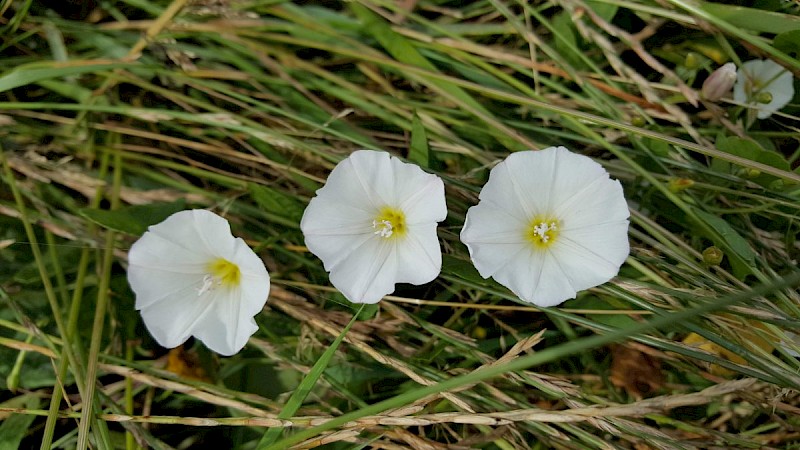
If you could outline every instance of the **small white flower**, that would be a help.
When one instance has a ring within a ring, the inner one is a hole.
[[[771,60],[752,60],[744,63],[738,72],[736,84],[734,86],[734,100],[739,103],[746,104],[758,111],[757,115],[758,119],[765,119],[775,112],[784,107],[793,97],[794,91],[792,74],[782,66]]]
[[[461,238],[468,248],[473,262],[483,278],[491,277],[508,288],[524,301],[544,307],[557,305],[575,296],[577,291],[601,284],[614,277],[630,252],[627,234],[629,211],[619,182],[611,179],[602,166],[585,156],[573,153],[563,147],[551,147],[540,151],[523,151],[512,154],[491,170],[489,179],[479,195],[480,203],[468,210]]]
[[[350,301],[358,303],[376,303],[384,296],[394,291],[396,283],[424,284],[437,277],[441,268],[441,251],[436,232],[438,222],[444,220],[447,214],[443,183],[439,177],[425,172],[416,165],[405,163],[385,152],[362,150],[353,153],[334,168],[325,184],[310,202],[300,223],[307,248],[322,260],[326,270],[330,272],[330,282]]]
[[[258,329],[253,317],[263,308],[270,290],[270,278],[262,261],[241,238],[233,238],[228,222],[220,216],[205,210],[191,210],[175,213],[159,224],[151,226],[129,251],[128,280],[136,296],[135,309],[140,310],[146,327],[160,345],[170,348],[177,347],[193,335],[215,352],[228,356],[236,353],[242,349],[251,335]]]

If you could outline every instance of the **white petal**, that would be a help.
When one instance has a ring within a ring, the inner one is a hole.
[[[517,253],[506,265],[496,272],[493,276],[497,281],[510,289],[522,300],[543,307],[555,306],[570,298],[574,298],[576,291],[571,285],[569,280],[555,258],[546,251],[538,251],[531,248],[527,248]]]
[[[515,254],[529,246],[524,237],[524,232],[527,222],[523,222],[519,217],[508,214],[506,210],[500,209],[493,203],[481,201],[478,205],[469,208],[466,217],[465,223],[460,235],[461,240],[468,248],[472,261],[481,275],[487,279],[508,263]]]
[[[758,110],[757,116],[760,120],[766,118],[789,103],[794,96],[793,77],[788,70],[771,60],[753,60],[743,63],[741,70],[738,72],[737,81],[734,87],[734,100],[741,103],[749,103],[751,107]],[[756,102],[756,97],[761,92],[767,92],[771,94],[772,98],[770,102],[766,104]],[[747,81],[756,82],[761,86],[760,90],[747,91],[751,84]]]
[[[249,247],[243,239],[237,238],[235,244],[235,249],[234,254],[230,255],[229,261],[235,264],[239,268],[241,276],[239,287],[241,293],[238,299],[242,304],[241,309],[244,314],[248,314],[252,317],[261,312],[268,298],[270,289],[270,278],[262,260]]]
[[[506,243],[522,245],[526,244],[525,235],[525,230],[530,221],[524,221],[504,210],[497,208],[493,203],[482,202],[468,209],[463,229],[459,238],[467,245],[474,243]]]
[[[229,356],[238,352],[244,347],[248,340],[258,329],[251,311],[247,311],[247,306],[255,302],[244,298],[244,292],[240,289],[219,289],[219,293],[212,305],[210,313],[203,316],[196,324],[194,328],[194,335],[213,351],[225,356]],[[260,300],[262,308],[265,297]]]
[[[538,215],[546,213],[550,205],[551,178],[554,171],[555,153],[551,148],[540,152],[528,151],[514,152],[490,171],[489,179],[481,191],[479,196],[480,200],[489,202],[522,220],[527,221]]]
[[[771,102],[763,106],[763,110],[760,110],[758,114],[759,119],[763,119],[787,105],[792,99],[794,95],[793,76],[788,70],[780,67],[782,70],[776,78],[770,78],[772,81],[764,90],[768,91],[772,96]]]
[[[149,332],[162,347],[174,348],[186,341],[195,331],[196,326],[204,315],[208,314],[215,299],[211,292],[199,297],[196,291],[188,290],[172,296],[166,301],[159,301],[141,310],[142,317],[145,325]]]
[[[508,285],[500,281],[495,275],[506,268],[520,254],[528,251],[527,245],[515,243],[490,243],[488,244],[478,243],[467,244],[471,259],[474,265],[482,277],[486,278],[493,277],[499,282],[509,287]]]
[[[332,267],[330,273],[330,282],[349,300],[356,303],[377,303],[384,296],[394,291],[397,272],[397,257],[392,241],[374,235],[374,239],[368,239],[337,265]]]
[[[377,214],[378,210],[367,210],[363,208],[363,204],[357,207],[344,202],[327,194],[325,197],[319,197],[312,198],[302,217],[300,226],[303,234],[322,235],[346,235],[372,233],[371,223]]]
[[[148,232],[159,237],[175,246],[190,252],[205,256],[212,256],[227,253],[232,249],[233,239],[228,221],[212,212],[204,210],[186,210],[173,214],[161,223],[149,227]]]
[[[524,300],[528,301],[538,306],[545,307],[555,306],[562,303],[568,299],[575,298],[577,290],[572,284],[568,275],[568,269],[562,266],[559,259],[554,258],[552,252],[542,257],[541,262],[542,265],[539,274],[539,279],[532,297]]]
[[[438,276],[441,270],[442,256],[436,230],[437,226],[436,222],[423,224],[409,225],[406,238],[395,240],[395,248],[398,264],[395,281],[418,285],[430,282]]]
[[[763,60],[753,60],[743,63],[743,69],[748,72],[753,78],[761,81],[763,86],[768,85],[773,80],[779,76],[783,72],[787,70],[779,64],[769,59]]]
[[[621,184],[617,180],[605,179],[599,179],[565,203],[563,209],[560,205],[556,210],[556,216],[561,220],[562,230],[594,226],[598,224],[609,222],[617,222],[627,219],[631,213],[625,200]]]
[[[391,158],[392,168],[395,174],[394,181],[393,197],[391,206],[399,207],[406,214],[406,222],[411,225],[425,223],[438,222],[444,220],[447,214],[445,199],[444,184],[438,176],[424,172],[421,168],[413,164],[405,163],[395,157]]]
[[[204,269],[200,269],[196,272],[190,273],[182,273],[175,270],[167,270],[145,266],[130,265],[128,269],[128,279],[132,289],[136,295],[135,306],[137,310],[146,308],[157,302],[170,301],[176,296],[187,295],[191,293],[197,294],[202,286],[205,275]]]
[[[586,156],[571,152],[564,147],[550,148],[540,152],[554,150],[556,157],[555,171],[551,187],[552,191],[551,197],[552,203],[548,209],[551,213],[555,211],[558,217],[558,212],[568,209],[573,202],[577,202],[587,194],[591,195],[595,198],[602,198],[601,194],[593,191],[599,183],[608,182],[609,176],[606,170],[598,163]]]
[[[564,271],[572,286],[577,290],[581,290],[596,286],[608,281],[616,275],[629,254],[628,227],[628,221],[611,222],[575,230],[567,230],[563,231],[551,249],[551,253]]]
[[[366,150],[360,150],[354,152],[347,158],[338,163],[328,177],[325,185],[316,192],[317,197],[322,199],[327,198],[334,199],[338,202],[373,213],[389,203],[392,197],[391,190],[394,183],[394,178],[391,168],[389,153]]]
[[[224,356],[229,356],[238,352],[244,347],[248,340],[258,329],[253,317],[261,311],[268,298],[270,287],[270,279],[262,261],[246,244],[242,239],[236,239],[236,250],[229,260],[238,266],[241,274],[240,285],[235,288],[220,287],[211,292],[216,295],[211,307],[211,311],[202,317],[195,326],[193,334],[212,350]]]
[[[305,241],[306,247],[315,255],[322,260],[325,270],[329,272],[347,258],[355,251],[360,248],[367,240],[382,239],[371,232],[358,234],[344,235],[305,235]]]

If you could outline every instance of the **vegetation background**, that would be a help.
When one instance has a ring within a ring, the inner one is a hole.
[[[696,0],[405,1],[157,0],[18,1],[0,0],[0,302],[0,448],[188,448],[471,449],[585,449],[800,448],[800,365],[795,333],[800,333],[800,296],[797,291],[800,178],[799,98],[765,121],[729,98],[709,103],[697,94],[705,77],[724,62],[771,59],[800,75],[800,6],[794,1],[762,0],[724,4]],[[519,302],[506,289],[477,275],[457,234],[492,165],[513,151],[561,145],[598,159],[624,186],[631,209],[631,255],[617,279],[545,311]],[[343,330],[358,311],[330,286],[320,261],[305,250],[298,223],[305,206],[337,161],[359,148],[388,150],[444,178],[450,215],[438,230],[445,257],[441,277],[424,287],[402,286],[378,305],[364,308],[347,333]],[[224,216],[265,261],[272,276],[272,295],[244,352],[221,359],[193,342],[171,352],[157,346],[143,328],[125,277],[126,251],[149,225],[185,208],[207,208]]]

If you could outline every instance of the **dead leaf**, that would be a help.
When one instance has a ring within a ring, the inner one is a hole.
[[[212,382],[212,381],[202,366],[200,359],[196,352],[192,351],[187,351],[182,345],[169,351],[167,361],[166,370],[175,374],[182,378],[192,379],[207,382]]]
[[[652,396],[663,387],[664,383],[660,360],[632,346],[620,345],[615,345],[611,347],[612,357],[610,381],[616,386],[624,390],[639,401],[646,396]]]
[[[682,342],[692,347],[699,349],[737,364],[747,366],[747,361],[736,353],[730,351],[715,343],[710,341],[695,333],[689,333]],[[774,344],[765,339],[757,333],[746,329],[740,326],[742,328],[737,330],[743,341],[753,344],[766,352],[771,352],[774,348]],[[734,375],[735,372],[725,368],[716,364],[710,364],[708,370],[713,375],[728,377]],[[756,321],[747,321],[746,326],[757,328],[770,335],[770,332],[762,322]],[[735,320],[734,316],[725,315],[725,317],[729,317]],[[778,342],[777,337],[772,340]]]

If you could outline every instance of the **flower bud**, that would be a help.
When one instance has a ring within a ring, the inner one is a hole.
[[[631,124],[637,127],[643,127],[647,125],[647,122],[645,118],[639,115],[638,115],[631,117]]]
[[[704,82],[701,89],[701,93],[704,98],[710,101],[717,101],[728,93],[736,82],[737,76],[737,70],[734,63],[730,62],[718,68],[713,72],[709,76]]]
[[[671,192],[676,193],[680,192],[693,186],[694,185],[694,181],[690,179],[684,178],[671,178],[668,183],[668,188]]]
[[[757,94],[755,99],[757,103],[766,104],[768,104],[772,102],[773,97],[771,93],[770,92],[762,91]]]
[[[721,249],[720,249],[715,246],[712,246],[707,248],[702,252],[703,262],[710,266],[714,266],[718,265],[722,262],[724,255]]]
[[[693,52],[689,52],[686,56],[684,62],[684,66],[689,69],[698,69],[701,65],[702,61],[698,54]]]

